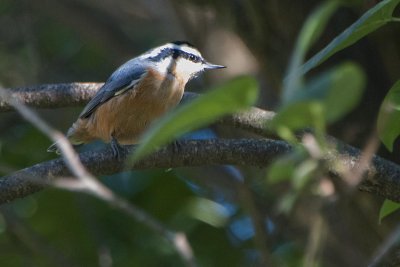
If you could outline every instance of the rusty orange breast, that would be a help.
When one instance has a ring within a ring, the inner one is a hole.
[[[101,139],[109,143],[113,135],[120,144],[132,144],[137,143],[139,137],[148,127],[152,122],[177,105],[182,97],[186,81],[178,79],[173,75],[169,73],[166,77],[155,71],[149,70],[143,80],[132,89],[120,95],[114,97],[97,108],[97,110],[87,119],[79,119],[73,126],[74,129],[72,134],[75,139],[81,139],[84,143],[92,141],[94,139]]]

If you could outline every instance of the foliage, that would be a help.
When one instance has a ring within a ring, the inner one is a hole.
[[[365,65],[347,60],[338,63],[335,55],[394,20],[393,11],[398,6],[399,0],[385,0],[374,6],[312,57],[306,58],[330,37],[325,33],[335,26],[331,21],[335,15],[349,8],[340,1],[324,1],[308,16],[298,36],[283,82],[282,101],[277,104],[278,115],[268,127],[294,146],[293,152],[277,159],[266,171],[225,166],[127,172],[98,178],[117,194],[124,197],[174,230],[184,232],[189,238],[200,266],[258,266],[263,244],[267,244],[269,255],[280,266],[347,266],[340,263],[347,259],[342,254],[344,241],[348,241],[346,248],[356,239],[363,244],[345,255],[353,255],[357,263],[365,261],[383,238],[383,227],[389,225],[399,205],[388,200],[382,205],[379,217],[382,225],[372,231],[366,226],[371,217],[376,225],[377,209],[365,195],[356,194],[354,188],[342,187],[346,182],[337,177],[330,180],[324,167],[324,156],[330,148],[324,137],[330,126],[346,117],[359,105],[370,78],[364,71]],[[0,79],[4,85],[13,87],[25,84],[87,80],[105,80],[113,68],[131,56],[165,40],[178,39],[172,32],[181,32],[168,20],[170,7],[154,7],[146,1],[118,5],[119,1],[91,4],[86,1],[51,1],[39,5],[34,1],[28,5],[20,1],[5,0],[0,3]],[[173,249],[164,239],[121,213],[88,196],[55,189],[48,189],[32,196],[0,207],[0,262],[5,266],[182,266],[181,262]],[[256,78],[244,77],[231,80],[211,90],[190,104],[180,107],[156,123],[144,137],[140,150],[134,155],[136,159],[190,131],[211,123],[225,114],[232,113],[254,104],[257,99],[261,102],[267,87],[261,74]],[[1,114],[0,141],[0,171],[5,174],[51,158],[45,151],[50,141],[12,113]],[[218,2],[209,1],[197,9],[203,12],[189,18],[225,17],[219,13],[231,7],[240,11],[241,16],[232,22],[255,23],[245,29],[261,37],[269,26],[276,32],[291,33],[284,24],[262,24],[257,12],[262,6],[252,6],[253,0],[224,4],[221,10],[211,8]],[[390,151],[399,133],[398,95],[399,85],[397,81],[382,104],[378,122],[378,132],[383,143]],[[56,111],[40,111],[41,115],[60,129],[66,129],[80,112],[81,107]],[[195,23],[181,23],[194,39],[207,43],[212,37],[204,38],[191,28]],[[164,16],[158,20],[169,30],[149,24],[158,9]],[[263,52],[254,50],[261,67],[270,64]],[[194,6],[178,4],[179,20]],[[320,233],[314,223],[323,215],[325,222]],[[191,82],[191,86],[207,88],[210,81],[206,79],[204,83]],[[234,29],[216,35],[229,39]],[[255,39],[242,37],[251,49]],[[299,140],[299,133],[308,133],[302,137],[313,137],[308,140]],[[283,41],[273,35],[268,42]],[[203,32],[210,23],[199,23]],[[334,64],[322,70],[322,62]],[[360,6],[353,5],[353,13],[359,12]],[[264,230],[267,240],[259,240]],[[357,196],[350,200],[348,191]],[[366,233],[374,232],[367,241]],[[228,129],[228,136],[237,135]],[[94,144],[88,149],[97,148],[99,144]],[[152,7],[145,12],[139,8]],[[215,137],[209,133],[206,138]]]
[[[340,119],[354,108],[359,102],[361,98],[365,83],[365,77],[361,69],[356,65],[352,63],[344,63],[335,67],[331,70],[318,76],[318,77],[308,83],[302,88],[296,91],[291,97],[280,109],[270,126],[275,129],[281,137],[286,138],[290,133],[290,140],[293,140],[293,132],[307,127],[311,127],[318,131],[320,135],[323,134],[327,123],[332,123]]]
[[[317,66],[339,51],[353,44],[367,35],[383,26],[387,23],[395,20],[393,16],[394,10],[400,1],[398,0],[386,0],[381,2],[369,10],[359,19],[339,35],[323,49],[304,64],[300,72],[304,74]]]
[[[400,133],[400,81],[398,81],[389,91],[382,104],[379,113],[377,124],[377,128],[379,136],[382,142],[388,150],[392,151],[394,142]]]
[[[393,213],[397,210],[400,209],[400,203],[399,203],[389,200],[386,199],[382,205],[379,214],[379,222],[380,224],[382,220],[389,215]]]
[[[297,89],[303,86],[303,78],[299,70],[304,61],[306,54],[311,47],[318,39],[321,35],[332,14],[336,11],[340,3],[339,1],[325,1],[307,18],[299,34],[290,62],[287,76],[284,81],[284,89],[282,95],[282,99],[284,103],[291,100],[290,99]]]
[[[208,125],[222,116],[245,109],[255,103],[257,96],[258,88],[255,80],[248,77],[242,77],[229,82],[204,94],[197,99],[179,107],[174,111],[169,113],[151,127],[141,139],[140,145],[136,150],[133,156],[133,160],[137,160],[145,155],[150,153],[159,147],[189,132]]]
[[[330,16],[338,8],[339,2],[333,1],[325,1],[317,10],[312,13],[302,28],[294,50],[285,83],[282,102],[279,112],[268,127],[276,131],[280,137],[300,147],[292,153],[298,154],[298,149],[302,150],[302,144],[297,144],[296,132],[308,128],[313,129],[320,150],[324,153],[327,144],[324,139],[327,124],[337,121],[357,106],[361,99],[365,82],[365,76],[362,70],[356,65],[352,63],[343,63],[324,73],[304,85],[304,76],[307,72],[316,67],[341,50],[353,44],[365,36],[389,22],[397,20],[393,16],[394,9],[400,1],[386,0],[376,5],[340,34],[318,53],[309,59],[306,63],[302,64],[307,52],[325,27]],[[298,162],[288,161],[289,155],[282,160],[278,160],[269,167],[268,175],[272,181],[285,179],[293,179],[294,191],[282,199],[283,210],[289,211],[296,197],[304,187],[295,186],[296,181],[308,181],[314,176],[310,175],[316,171],[317,162],[323,155],[317,158],[302,156],[302,160]],[[398,100],[397,93],[398,83],[390,91],[384,102],[379,116],[378,125],[380,136],[386,146],[391,146],[399,134],[398,128],[398,112],[395,112]],[[301,176],[303,165],[308,167],[306,172]],[[396,209],[385,209],[388,215]]]

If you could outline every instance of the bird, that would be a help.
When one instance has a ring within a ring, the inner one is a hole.
[[[209,70],[225,68],[225,66],[210,63],[204,59],[198,49],[186,41],[175,41],[153,48],[121,65],[108,79],[84,108],[77,119],[68,130],[66,135],[73,146],[77,146],[89,143],[95,140],[100,140],[111,145],[113,157],[120,158],[121,145],[137,144],[141,136],[153,121],[160,117],[173,108],[179,103],[183,95],[187,82],[196,77],[205,70]],[[46,151],[60,153],[57,143],[53,143]]]

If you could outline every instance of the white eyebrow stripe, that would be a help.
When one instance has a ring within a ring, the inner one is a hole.
[[[168,43],[166,44],[161,46],[153,49],[145,53],[141,56],[139,57],[144,58],[149,58],[156,57],[161,53],[162,53],[164,49],[174,49],[181,50],[187,53],[196,55],[197,56],[201,57],[201,53],[196,49],[192,47],[185,45],[177,45],[172,43]]]
[[[193,54],[197,56],[201,56],[201,54],[197,49],[187,46],[180,46],[176,49],[180,49],[185,52],[191,54]]]

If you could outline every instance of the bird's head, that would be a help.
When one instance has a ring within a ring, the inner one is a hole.
[[[225,66],[212,64],[206,61],[198,50],[194,46],[187,42],[180,41],[176,41],[155,48],[142,55],[141,58],[146,61],[156,70],[161,73],[170,73],[179,78],[181,78],[187,81],[195,77],[203,71],[207,70],[225,68]]]

